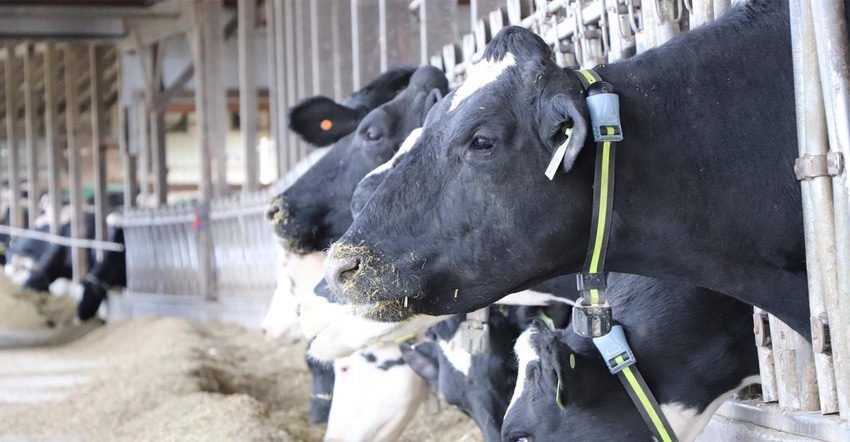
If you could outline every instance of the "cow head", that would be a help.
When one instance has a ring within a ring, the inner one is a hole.
[[[375,345],[359,351],[348,357],[334,360],[335,385],[325,441],[396,441],[427,395],[426,383],[405,363],[398,346],[394,343]]]
[[[352,222],[349,209],[351,197],[358,182],[369,172],[390,159],[410,132],[421,125],[430,109],[447,91],[447,81],[443,73],[435,68],[428,66],[418,69],[413,75],[407,88],[390,101],[376,108],[364,117],[352,134],[335,144],[326,155],[270,205],[267,214],[275,231],[283,240],[284,246],[297,254],[323,250],[342,235]]]
[[[551,51],[539,37],[521,28],[511,27],[502,30],[486,48],[484,59],[470,68],[467,81],[433,109],[417,141],[406,155],[399,158],[346,233],[330,250],[324,273],[332,291],[369,318],[382,321],[399,321],[416,314],[445,314],[469,312],[550,277],[578,269],[587,246],[592,192],[593,154],[583,151],[587,131],[586,108],[580,83],[562,71],[551,58]],[[554,150],[566,140],[566,128],[572,128],[562,172],[551,182],[543,175]]]
[[[652,441],[652,436],[625,390],[615,376],[611,375],[589,339],[572,348],[567,342],[568,330],[549,330],[545,325],[538,323],[528,328],[518,339],[515,348],[519,369],[515,391],[503,423],[501,432],[503,441],[518,442],[534,441],[539,442],[562,440],[566,437],[571,440],[607,440]]]

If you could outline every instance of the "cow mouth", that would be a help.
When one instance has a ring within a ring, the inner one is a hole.
[[[401,322],[416,314],[412,308],[412,297],[397,298],[366,303],[357,303],[349,304],[349,314],[364,319],[380,322]]]

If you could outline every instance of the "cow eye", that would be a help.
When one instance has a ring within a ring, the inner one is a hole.
[[[475,137],[472,143],[472,148],[478,150],[485,150],[493,148],[493,141],[490,139],[480,135]]]
[[[526,435],[525,436],[521,436],[512,438],[512,442],[533,442],[533,437]]]
[[[367,131],[365,135],[366,139],[370,141],[374,141],[378,140],[383,137],[382,136],[380,132],[371,129]]]

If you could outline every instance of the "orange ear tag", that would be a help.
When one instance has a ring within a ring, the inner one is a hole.
[[[320,128],[325,131],[329,131],[333,126],[333,124],[331,120],[325,119],[326,120],[322,120],[320,124]]]

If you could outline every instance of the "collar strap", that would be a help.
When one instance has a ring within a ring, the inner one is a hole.
[[[611,309],[606,297],[607,275],[603,270],[610,230],[613,201],[615,143],[622,140],[622,133],[619,115],[619,100],[611,84],[603,81],[594,70],[580,70],[574,72],[584,87],[594,139],[597,143],[596,169],[594,187],[592,228],[583,272],[577,276],[577,287],[581,294],[581,298],[573,312],[573,328],[577,334],[587,337],[596,337],[605,335],[610,331],[612,324]]]
[[[657,402],[637,368],[635,358],[629,346],[621,325],[615,325],[607,335],[593,338],[594,343],[602,355],[611,373],[617,375],[644,420],[659,442],[672,442],[677,441],[676,436]]]

